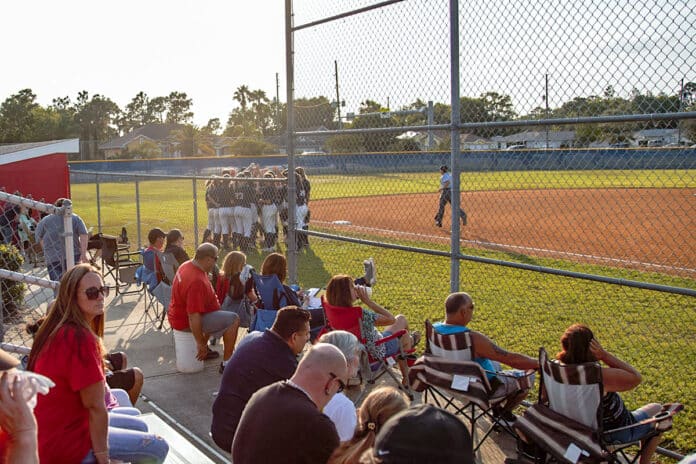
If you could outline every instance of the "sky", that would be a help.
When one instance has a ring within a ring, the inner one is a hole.
[[[69,96],[74,101],[80,90],[106,95],[123,108],[141,90],[151,97],[168,95],[172,91],[184,91],[193,99],[194,123],[202,126],[211,118],[218,117],[224,125],[230,112],[237,104],[232,98],[235,89],[241,85],[263,90],[274,97],[276,73],[280,73],[281,101],[285,101],[285,45],[284,0],[166,0],[124,0],[117,2],[86,0],[24,0],[0,2],[0,39],[3,65],[0,74],[0,101],[24,88],[32,88],[40,104],[49,105],[54,97]]]
[[[232,94],[241,85],[264,90],[271,99],[276,94],[276,72],[280,81],[280,101],[286,101],[285,70],[284,0],[125,0],[115,3],[90,0],[25,0],[0,2],[0,41],[3,45],[3,65],[0,74],[0,101],[23,88],[31,88],[42,105],[49,105],[54,97],[67,96],[74,100],[81,89],[108,96],[123,109],[140,90],[152,98],[183,90],[193,101],[194,123],[202,127],[210,118],[219,118],[224,126],[231,110],[237,106]],[[599,95],[611,84],[619,97],[629,97],[632,88],[644,92],[677,94],[680,79],[696,82],[696,0],[569,0],[565,1],[461,0],[460,5],[460,31],[461,95],[475,97],[490,90],[510,95],[519,115],[543,105],[544,75],[549,75],[549,103],[553,108],[577,96]],[[448,0],[409,0],[296,32],[295,37],[295,97],[336,96],[335,62],[339,71],[339,99],[346,102],[341,113],[357,112],[361,103],[369,98],[393,109],[417,100],[450,103]],[[295,26],[374,3],[378,0],[294,0]]]

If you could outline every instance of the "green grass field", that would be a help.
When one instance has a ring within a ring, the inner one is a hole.
[[[460,288],[472,294],[477,307],[472,326],[487,334],[504,347],[534,355],[542,345],[552,354],[559,350],[558,341],[564,329],[574,321],[589,324],[606,348],[637,367],[643,375],[643,383],[633,391],[623,395],[630,407],[635,407],[650,401],[683,401],[688,411],[679,415],[674,430],[667,434],[666,447],[684,452],[696,451],[696,397],[690,367],[696,365],[696,307],[694,298],[560,277],[463,261],[461,267]],[[442,319],[443,302],[449,291],[449,259],[312,238],[312,248],[299,257],[298,275],[301,286],[324,286],[333,273],[362,273],[361,260],[372,255],[378,264],[378,283],[373,297],[394,312],[405,314],[414,326],[422,329],[424,319]],[[463,191],[545,188],[696,188],[696,171],[573,171],[568,172],[490,173],[468,173],[462,177]],[[153,226],[182,228],[190,248],[193,244],[193,199],[191,181],[168,180],[140,182],[142,234]],[[312,199],[425,192],[432,192],[437,184],[437,175],[399,173],[348,178],[339,176],[312,177]],[[489,251],[462,249],[466,253],[683,287],[696,288],[696,280],[672,276]],[[126,224],[133,242],[136,236],[135,189],[132,183],[105,183],[100,185],[102,225],[105,232],[116,233]],[[78,184],[71,186],[75,209],[90,226],[97,225],[95,185]],[[205,225],[207,216],[203,199],[203,182],[197,182],[198,222]],[[447,250],[431,243],[400,242],[411,246]],[[255,253],[249,256],[249,262],[258,268],[263,256]],[[376,241],[384,238],[366,236]]]

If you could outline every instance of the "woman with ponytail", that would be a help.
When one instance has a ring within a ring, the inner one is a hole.
[[[376,435],[387,420],[397,413],[408,408],[408,400],[405,394],[393,387],[382,387],[374,390],[367,396],[358,410],[358,423],[352,439],[342,444],[334,451],[327,464],[349,464],[359,462],[361,455],[374,445]]]

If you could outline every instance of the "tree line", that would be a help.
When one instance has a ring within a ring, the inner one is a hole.
[[[17,143],[72,138],[79,138],[86,143],[87,159],[98,159],[98,145],[141,126],[153,123],[173,123],[182,125],[176,136],[183,155],[213,155],[212,138],[221,135],[235,138],[236,147],[232,147],[233,152],[243,154],[271,153],[278,148],[264,141],[268,136],[285,134],[287,105],[275,99],[269,99],[265,91],[242,85],[231,96],[237,107],[232,109],[224,127],[218,118],[210,119],[204,127],[193,125],[193,101],[185,92],[173,91],[168,95],[151,97],[141,91],[123,108],[104,95],[79,92],[74,101],[68,96],[53,99],[50,105],[40,106],[32,89],[23,89],[5,99],[0,106],[0,144]],[[517,114],[511,96],[490,91],[474,97],[461,97],[461,122],[485,122],[627,114],[661,113],[696,110],[696,82],[687,82],[676,95],[644,93],[634,89],[629,97],[618,96],[612,86],[606,87],[601,95],[576,97],[554,108],[538,106],[527,114]],[[357,114],[349,120],[343,118],[339,121],[336,103],[325,96],[297,98],[294,103],[296,130],[301,131],[323,128],[332,130],[426,125],[425,112],[401,115],[391,113],[383,103],[368,99],[361,103]],[[565,125],[552,130],[576,130],[576,143],[584,145],[597,141],[617,142],[628,141],[634,131],[647,128],[674,128],[681,123],[686,137],[696,139],[696,121],[653,121],[642,123],[612,123]],[[346,134],[329,137],[325,148],[335,152],[406,150],[420,150],[414,141],[397,138],[398,132],[379,134]],[[448,124],[450,120],[450,104],[435,102],[433,110],[434,124]],[[482,138],[510,134],[512,129],[489,128],[472,128],[471,133]],[[398,110],[419,110],[427,105],[425,101],[418,99]],[[437,149],[449,149],[449,142],[446,136]],[[157,148],[146,145],[140,150],[155,153]]]

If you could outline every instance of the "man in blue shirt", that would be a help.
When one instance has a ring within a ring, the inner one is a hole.
[[[475,355],[474,361],[481,365],[483,369],[487,371],[487,377],[499,394],[507,396],[519,388],[515,379],[509,376],[497,376],[495,372],[501,372],[500,362],[516,369],[526,370],[539,368],[538,359],[527,356],[523,354],[508,351],[495,344],[491,339],[477,331],[469,330],[468,325],[473,318],[474,302],[470,295],[464,292],[457,292],[449,295],[445,301],[446,317],[445,321],[433,324],[434,330],[438,333],[444,335],[469,332]],[[506,419],[513,420],[511,412],[527,395],[528,390],[524,390],[518,395],[508,400],[503,407],[501,414]]]
[[[219,447],[230,453],[235,433],[244,409],[251,396],[260,389],[277,381],[290,379],[297,366],[297,355],[302,352],[310,336],[310,312],[295,306],[288,306],[278,310],[273,326],[264,332],[255,331],[246,335],[239,344],[224,369],[219,392],[212,408],[213,417],[211,427],[212,438]]]
[[[41,242],[48,270],[49,278],[54,281],[59,281],[63,274],[68,270],[66,264],[65,233],[62,213],[48,215],[39,222],[35,231],[36,240]],[[85,224],[79,216],[73,213],[71,217],[73,233],[72,241],[73,245],[71,252],[74,256],[74,264],[89,262],[87,255],[88,235]],[[53,204],[57,207],[63,207],[64,198],[60,198]]]

